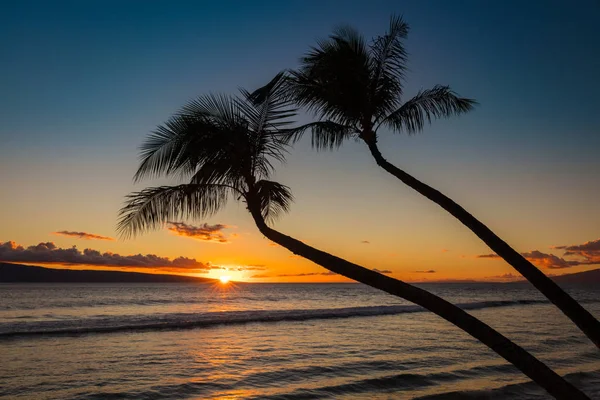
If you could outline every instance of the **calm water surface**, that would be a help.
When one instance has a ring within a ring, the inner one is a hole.
[[[244,398],[267,399],[376,399],[435,398],[544,399],[549,397],[515,368],[453,325],[400,299],[357,284],[236,284],[225,287],[203,284],[0,284],[0,399],[229,399]],[[465,308],[537,356],[594,398],[600,398],[600,352],[559,312],[527,284],[430,284],[421,286]],[[567,290],[596,315],[600,317],[600,287],[568,286]]]

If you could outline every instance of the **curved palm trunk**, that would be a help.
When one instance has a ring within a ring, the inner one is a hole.
[[[260,232],[272,241],[305,258],[331,271],[370,286],[410,301],[425,308],[455,325],[483,343],[514,365],[553,396],[558,399],[589,399],[587,396],[526,351],[487,325],[458,307],[435,295],[419,288],[381,274],[314,248],[279,232],[267,226],[261,214],[260,209],[251,198],[247,198],[248,208]]]
[[[596,319],[583,307],[553,281],[500,238],[486,226],[454,201],[437,190],[420,181],[393,165],[384,158],[379,150],[375,139],[366,141],[371,153],[379,166],[421,194],[442,207],[466,226],[490,247],[494,251],[527,279],[581,329],[584,333],[596,346],[600,348],[600,322]]]

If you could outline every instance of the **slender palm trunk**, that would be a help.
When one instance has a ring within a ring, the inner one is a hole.
[[[596,346],[600,348],[600,322],[596,319],[583,307],[553,281],[500,238],[485,225],[451,199],[435,189],[418,180],[389,162],[384,158],[379,150],[374,138],[366,142],[378,165],[404,183],[443,208],[470,229],[494,251],[527,279],[581,329],[584,333]]]
[[[314,248],[269,227],[265,222],[255,201],[250,195],[247,199],[249,211],[261,233],[274,242],[303,257],[331,271],[399,297],[403,298],[423,307],[455,325],[483,343],[514,365],[553,396],[558,399],[589,399],[586,395],[529,353],[487,325],[456,306],[437,296],[419,288],[381,274]]]

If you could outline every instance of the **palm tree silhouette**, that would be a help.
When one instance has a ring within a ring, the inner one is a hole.
[[[347,261],[312,247],[273,229],[267,224],[289,209],[293,199],[290,188],[268,179],[274,170],[273,161],[283,162],[287,146],[281,137],[289,128],[290,118],[295,112],[284,96],[284,76],[280,73],[264,88],[265,100],[259,105],[251,101],[251,94],[242,90],[242,98],[214,95],[203,96],[191,102],[148,137],[142,148],[142,160],[135,176],[136,180],[161,175],[183,179],[190,183],[149,188],[129,195],[125,205],[121,210],[118,228],[120,235],[126,237],[162,227],[164,223],[181,218],[203,218],[218,212],[232,198],[245,203],[259,230],[265,237],[297,254],[341,275],[406,299],[431,311],[462,329],[485,344],[515,366],[557,398],[588,399],[584,394],[526,351],[493,329],[456,306],[424,290]]]
[[[422,91],[403,103],[403,82],[406,69],[407,55],[402,41],[408,36],[408,26],[400,17],[392,16],[387,34],[374,39],[369,45],[357,31],[350,27],[337,28],[328,39],[319,41],[302,59],[298,70],[290,72],[287,86],[288,94],[299,105],[314,113],[318,120],[288,131],[288,140],[297,141],[307,130],[311,132],[312,146],[318,149],[334,149],[350,138],[362,140],[367,146],[378,165],[407,185],[440,206],[464,224],[493,250],[527,279],[581,329],[596,346],[600,347],[600,323],[583,307],[542,272],[461,206],[439,191],[422,182],[386,160],[377,145],[378,130],[382,125],[396,132],[417,133],[434,118],[448,117],[468,112],[477,104],[474,100],[460,97],[447,86],[438,86]],[[258,89],[252,96],[253,101],[260,102],[263,98],[263,89]]]

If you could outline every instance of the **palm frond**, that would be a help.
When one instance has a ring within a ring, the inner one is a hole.
[[[226,205],[229,194],[236,192],[233,188],[223,185],[205,185],[185,184],[176,186],[164,186],[148,188],[128,195],[125,206],[120,210],[117,230],[122,237],[134,236],[146,231],[159,228],[168,221],[182,218],[203,218],[214,214]]]
[[[373,75],[371,81],[372,105],[376,119],[379,116],[389,114],[400,99],[402,94],[404,74],[407,68],[407,53],[403,41],[408,36],[409,28],[408,24],[400,16],[392,16],[390,19],[390,25],[388,30],[385,35],[376,37],[370,46],[370,51]]]
[[[366,55],[368,51],[366,42],[363,36],[353,27],[349,25],[341,25],[334,29],[330,39],[338,43],[340,47],[349,47],[354,53],[358,54],[362,54]]]
[[[351,138],[357,134],[356,128],[344,125],[331,121],[318,121],[306,124],[301,126],[289,129],[282,133],[283,140],[287,143],[296,143],[307,131],[311,131],[311,146],[317,150],[331,150],[339,148],[347,138]]]
[[[405,131],[411,135],[422,130],[426,122],[430,123],[433,118],[449,117],[453,115],[457,115],[472,110],[477,103],[475,100],[460,97],[447,86],[442,86],[438,85],[431,89],[421,91],[415,96],[382,120],[380,124],[386,124],[397,132]]]
[[[281,139],[281,132],[285,131],[287,127],[294,123],[290,118],[296,115],[297,110],[289,90],[289,78],[284,70],[275,76],[271,81],[264,86],[252,92],[241,89],[243,97],[238,103],[249,122],[249,129],[252,133],[252,145],[255,153],[264,154],[264,157],[256,157],[251,168],[258,178],[268,178],[273,169],[270,159],[284,163],[286,151],[286,142]]]
[[[188,120],[176,116],[169,119],[165,124],[158,126],[156,130],[152,132],[140,148],[140,154],[141,162],[134,176],[136,182],[148,177],[156,177],[170,174],[179,164],[181,154],[189,144],[193,132],[192,125]],[[196,129],[210,129],[210,126],[200,128],[201,121],[196,121]]]
[[[364,112],[369,102],[369,83],[371,74],[368,48],[363,37],[351,27],[342,27],[335,30],[328,39],[316,41],[318,45],[314,47],[300,60],[301,64],[299,70],[290,72],[290,88],[297,103],[322,119],[329,119],[344,125],[358,126],[364,119]]]
[[[188,102],[177,114],[178,115],[193,121],[198,119],[211,121],[216,126],[223,128],[229,128],[237,126],[244,123],[244,116],[237,103],[235,97],[229,95],[210,93],[211,94],[200,96]]]
[[[265,85],[251,92],[245,89],[240,89],[241,92],[244,98],[255,105],[261,105],[273,98],[277,99],[280,101],[292,104],[294,99],[289,87],[290,83],[289,70],[283,70],[278,73]]]
[[[266,221],[272,221],[279,217],[283,213],[288,212],[293,201],[293,196],[289,187],[273,181],[265,180],[259,180],[256,184],[257,195],[260,201],[261,213],[263,217]]]
[[[209,94],[192,100],[166,122],[155,130],[144,143],[141,147],[141,163],[134,177],[135,182],[147,177],[178,174],[185,176],[192,174],[206,155],[226,142],[226,133],[245,123],[243,115],[233,98],[225,95]],[[205,149],[204,155],[199,155],[199,149]]]

